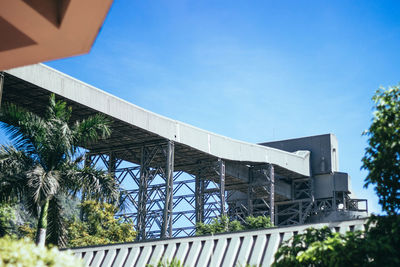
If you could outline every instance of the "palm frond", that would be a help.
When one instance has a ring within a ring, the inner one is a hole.
[[[127,190],[121,190],[120,188],[120,194],[118,204],[119,202],[118,209],[119,213],[125,213],[133,206],[131,201],[125,201],[125,200],[130,198],[131,196]]]
[[[0,114],[0,127],[5,130],[6,134],[10,137],[15,147],[20,150],[31,151],[31,152],[35,151],[36,146],[42,143],[44,138],[44,134],[46,130],[47,126],[45,122],[42,118],[31,112],[14,104],[10,103],[4,103],[2,106],[2,111]]]
[[[72,108],[68,106],[66,102],[61,100],[57,101],[56,102],[55,94],[51,94],[49,100],[49,105],[47,109],[47,120],[56,119],[60,120],[64,122],[68,122],[70,119],[72,111]]]
[[[77,145],[82,145],[87,144],[99,141],[99,140],[108,138],[111,134],[111,131],[110,127],[111,123],[104,115],[100,114],[96,114],[96,115],[88,117],[88,118],[81,121],[76,122],[73,127],[74,137]]]
[[[58,171],[53,171],[47,172],[43,169],[41,165],[36,165],[33,169],[26,172],[27,184],[32,193],[33,198],[35,202],[40,204],[41,202],[54,196],[57,192],[59,188],[59,175]]]
[[[45,136],[46,137],[46,141],[42,143],[38,149],[38,153],[40,160],[41,165],[48,171],[53,169],[57,169],[59,165],[71,157],[74,153],[75,148],[73,143],[74,141],[72,133],[70,129],[66,123],[56,119],[47,122],[48,126]]]
[[[61,247],[65,247],[67,242],[66,225],[63,214],[63,210],[60,199],[58,197],[54,197],[50,199],[48,213],[47,239],[47,243],[55,245]]]
[[[92,199],[100,201],[105,201],[109,203],[118,203],[119,199],[119,191],[118,186],[115,180],[111,175],[104,171],[96,169],[92,167],[86,167],[80,168],[73,164],[67,165],[66,163],[62,172],[63,180],[62,178],[63,183],[64,183],[62,187],[68,188],[71,195],[75,196],[79,191],[84,199]]]
[[[27,155],[24,151],[19,151],[13,147],[0,146],[0,201],[5,202],[16,200],[20,200],[24,196],[28,189],[27,184],[25,173],[33,168],[33,162],[32,158]]]

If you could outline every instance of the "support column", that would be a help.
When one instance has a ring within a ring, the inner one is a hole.
[[[253,167],[251,167],[250,169],[249,167],[248,189],[247,191],[248,211],[247,215],[249,216],[253,216],[253,198],[254,200],[253,194],[254,196],[253,189],[253,179],[254,181],[253,176],[254,178],[253,171]]]
[[[146,229],[147,197],[147,191],[149,168],[147,165],[147,150],[144,146],[141,149],[141,162],[139,188],[138,204],[137,219],[137,227],[138,231],[137,240],[141,240],[145,239],[146,235]]]
[[[115,154],[112,152],[109,153],[109,154],[108,171],[110,175],[114,178],[115,178],[116,162]]]
[[[202,179],[201,175],[201,171],[198,171],[198,172],[195,178],[195,199],[196,219],[196,223],[203,222],[204,222],[204,189],[205,183],[204,179]]]
[[[219,176],[220,197],[221,205],[220,210],[221,216],[225,216],[226,215],[225,206],[225,163],[223,160],[219,159],[218,158],[219,168]]]
[[[270,164],[269,169],[270,187],[270,196],[269,200],[270,210],[270,218],[273,225],[275,225],[275,213],[274,208],[275,210],[274,196],[275,192],[274,187],[274,180],[275,182],[274,173],[274,168],[272,164]]]
[[[2,72],[0,72],[0,106],[1,108],[2,100],[3,89],[4,83],[4,73]]]
[[[92,156],[88,153],[86,151],[84,159],[84,167],[91,167],[92,165]],[[80,201],[82,205],[85,200],[86,200],[86,192],[81,191]],[[80,219],[82,222],[84,218],[83,210],[84,209],[80,208]]]
[[[161,232],[161,238],[172,237],[172,227],[173,205],[173,183],[174,161],[174,144],[172,141],[168,141],[167,146],[166,164],[165,177],[166,184],[165,185],[165,201],[163,213],[163,222]]]

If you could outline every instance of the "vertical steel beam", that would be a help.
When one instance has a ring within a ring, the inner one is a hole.
[[[219,167],[219,181],[220,197],[221,205],[220,210],[221,216],[225,216],[226,215],[225,206],[225,163],[222,159],[218,159]]]
[[[149,170],[147,164],[148,159],[147,158],[147,149],[143,146],[141,149],[141,160],[139,188],[138,204],[137,225],[138,232],[137,239],[141,240],[145,239],[146,235],[146,224],[147,202],[147,194],[148,176]]]
[[[274,211],[275,207],[274,194],[275,196],[274,183],[275,179],[274,174],[274,168],[272,164],[270,164],[269,169],[270,187],[269,206],[270,204],[270,218],[273,225],[275,225],[275,213]]]
[[[3,91],[4,81],[4,73],[2,72],[0,72],[0,106],[1,108],[2,98]]]
[[[111,176],[115,179],[116,162],[116,158],[114,153],[112,152],[109,153],[109,154],[108,171]]]
[[[92,157],[89,153],[85,153],[84,162],[84,167],[91,167],[92,165]],[[81,204],[86,200],[85,192],[81,191],[81,200],[80,198]],[[80,218],[82,222],[84,218],[83,210],[84,209],[80,208]]]
[[[253,216],[253,198],[254,200],[253,193],[253,176],[254,178],[253,171],[253,167],[251,167],[249,168],[248,189],[247,193],[248,207],[248,216]]]
[[[195,178],[195,205],[196,219],[196,223],[200,222],[204,222],[204,190],[205,182],[202,176],[201,175],[201,171],[198,171],[198,172]]]
[[[172,226],[173,204],[173,183],[174,161],[174,142],[169,140],[167,144],[167,148],[165,178],[165,200],[163,214],[163,220],[161,232],[161,238],[172,237]]]

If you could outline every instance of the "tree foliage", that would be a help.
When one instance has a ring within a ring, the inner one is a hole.
[[[275,261],[273,266],[277,267],[284,266],[400,266],[400,216],[371,216],[367,223],[367,227],[365,231],[350,231],[343,234],[332,232],[329,228],[315,229],[311,228],[306,230],[305,233],[296,235],[291,239],[283,243],[275,255]]]
[[[210,224],[202,223],[196,223],[196,235],[200,235],[213,234],[227,232],[234,232],[243,230],[256,229],[268,228],[273,227],[269,217],[264,216],[252,217],[254,216],[249,216],[245,218],[245,223],[241,223],[237,220],[230,221],[227,216],[220,216],[222,217],[217,217],[212,220]]]
[[[375,109],[373,121],[369,129],[363,134],[368,136],[368,147],[366,148],[365,155],[362,160],[363,163],[362,168],[369,172],[365,180],[365,188],[371,184],[375,186],[375,190],[379,198],[379,202],[383,210],[390,214],[399,214],[400,208],[400,85],[391,87],[387,90],[380,88],[373,98],[375,104],[374,109]]]
[[[33,240],[35,232],[32,228],[35,224],[35,220],[31,218],[29,213],[23,208],[23,205],[14,203],[15,204],[11,204],[1,203],[0,206],[0,238],[6,235],[18,238],[27,237]]]
[[[6,132],[13,142],[13,146],[1,146],[0,151],[0,202],[19,202],[26,203],[32,215],[38,219],[37,230],[37,242],[43,245],[47,230],[47,240],[51,243],[59,245],[65,245],[65,225],[62,219],[62,204],[61,199],[66,196],[74,196],[79,193],[86,198],[108,201],[116,201],[118,197],[118,190],[114,179],[104,172],[83,165],[83,156],[77,154],[80,145],[96,142],[101,139],[107,138],[110,134],[109,120],[100,115],[94,115],[81,121],[71,122],[72,109],[63,101],[56,101],[54,94],[50,96],[48,107],[43,117],[10,103],[3,103],[0,115],[0,125]]]
[[[6,235],[11,235],[15,234],[17,228],[16,225],[16,218],[15,211],[12,207],[12,206],[4,204],[0,204],[0,237],[2,237]]]
[[[344,235],[339,233],[333,232],[327,227],[319,229],[310,228],[305,230],[305,233],[296,235],[291,239],[284,242],[275,255],[275,261],[272,266],[276,267],[287,266],[344,266],[348,265],[353,266],[365,266],[368,262],[368,258],[365,254],[365,246],[362,231],[348,232]]]
[[[135,240],[136,234],[134,230],[133,222],[129,220],[124,222],[122,218],[115,218],[115,214],[118,210],[115,206],[107,203],[100,203],[93,201],[85,201],[81,205],[83,220],[74,219],[69,222],[68,233],[68,246],[71,247],[107,244],[114,243],[131,242]]]
[[[273,227],[273,225],[270,219],[270,217],[263,216],[259,216],[255,217],[253,216],[249,216],[245,218],[245,223],[244,225],[245,229],[261,229]]]

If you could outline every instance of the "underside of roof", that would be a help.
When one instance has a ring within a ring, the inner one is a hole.
[[[0,47],[0,70],[71,56],[77,55],[89,52],[100,29],[112,3],[112,0],[87,0],[83,1],[79,0],[5,0],[0,2],[0,34],[1,38]]]

